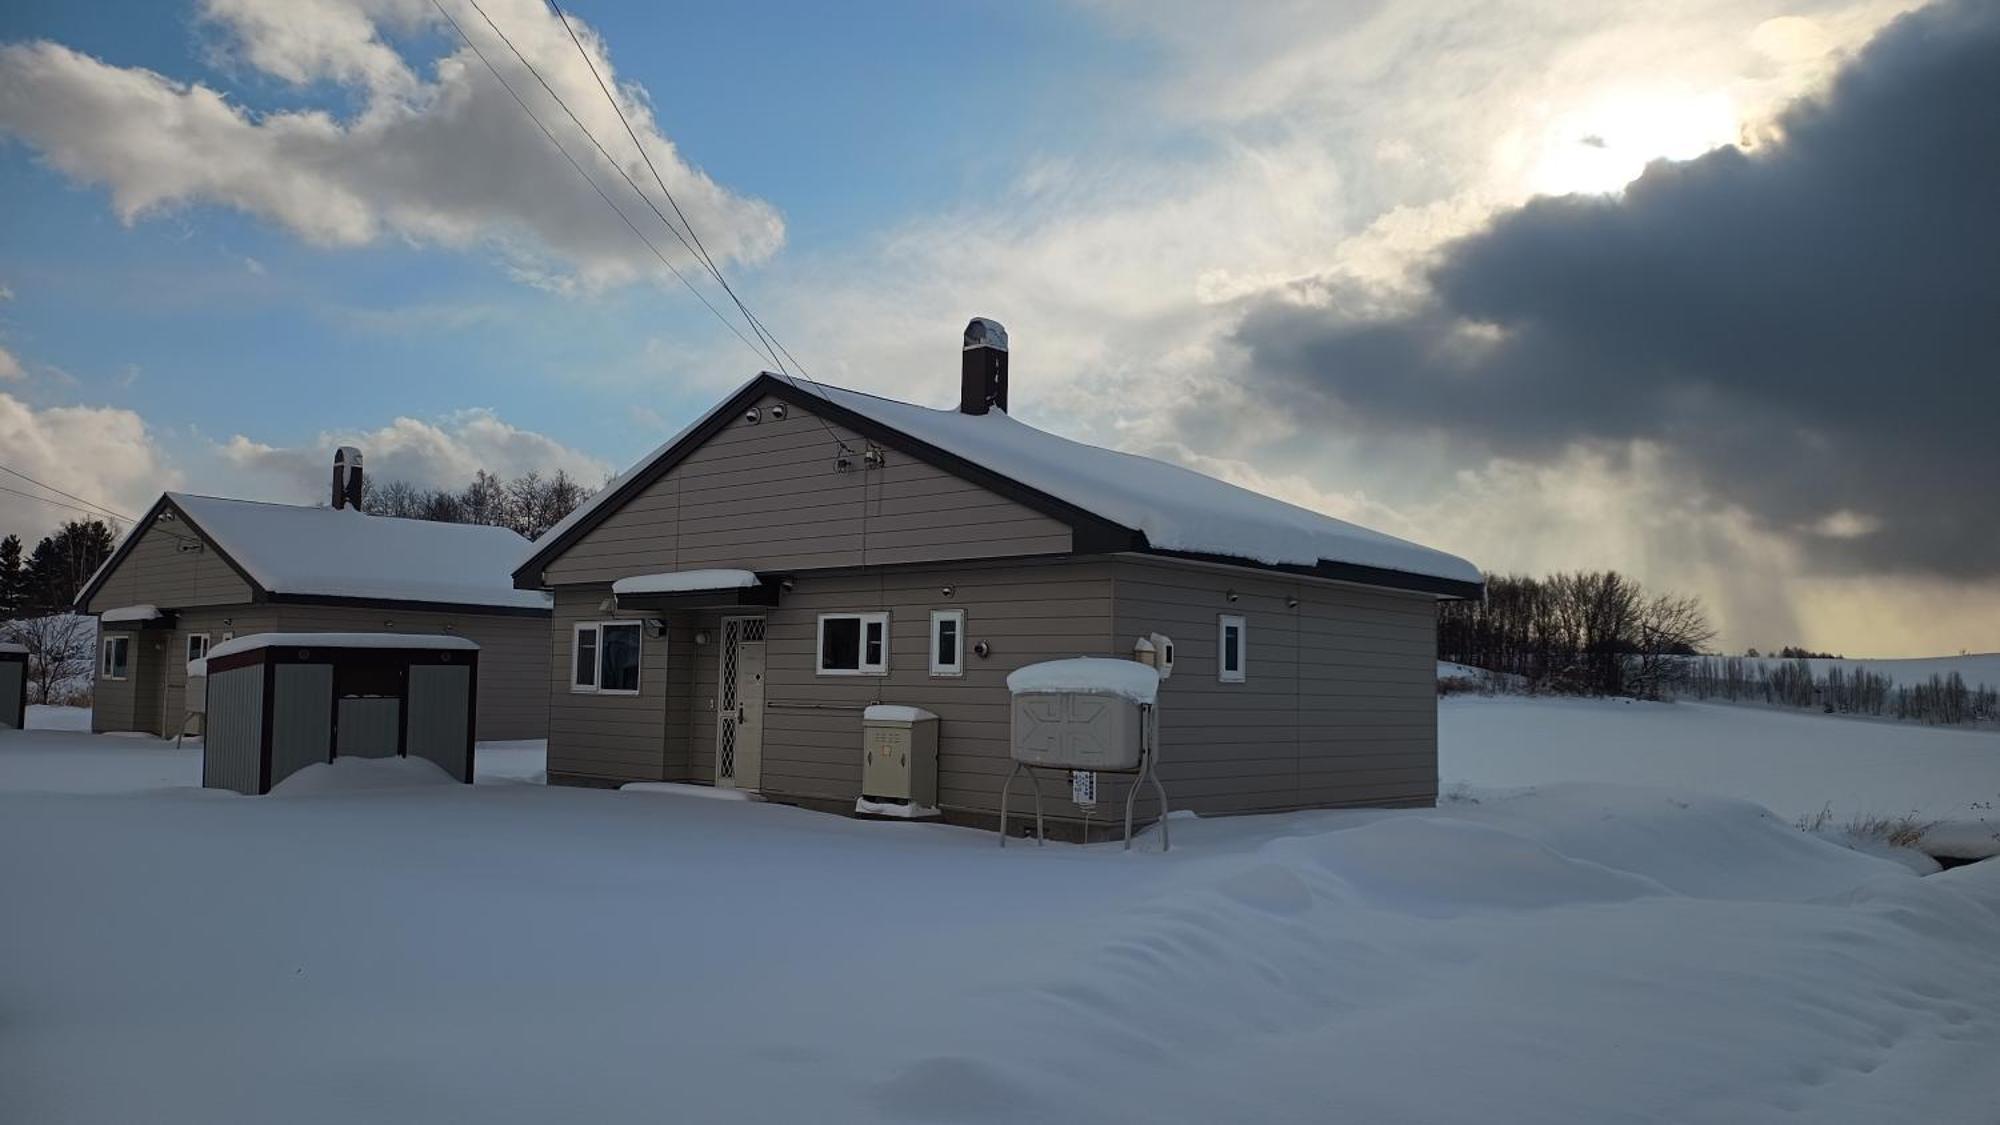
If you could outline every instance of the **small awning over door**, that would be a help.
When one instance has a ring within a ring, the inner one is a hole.
[[[174,623],[174,614],[169,611],[163,611],[154,605],[144,604],[106,609],[99,614],[101,624],[108,629],[122,630],[160,628],[172,628]]]
[[[613,582],[613,594],[619,610],[661,610],[776,606],[781,592],[781,579],[741,569],[692,569],[626,577]]]

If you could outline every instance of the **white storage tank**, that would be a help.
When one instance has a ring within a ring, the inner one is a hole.
[[[1011,754],[1014,760],[1033,767],[1113,772],[1138,770],[1145,749],[1156,745],[1158,670],[1135,661],[1084,657],[1025,666],[1009,675]]]

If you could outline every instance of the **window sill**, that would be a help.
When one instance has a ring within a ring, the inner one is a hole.
[[[816,676],[853,678],[858,677],[886,677],[889,673],[887,669],[875,670],[836,670],[822,669],[816,671]]]

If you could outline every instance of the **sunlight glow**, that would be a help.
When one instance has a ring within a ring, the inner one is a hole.
[[[1727,94],[1628,90],[1602,95],[1582,105],[1555,114],[1539,138],[1539,151],[1529,153],[1526,188],[1537,194],[1615,193],[1635,178],[1655,159],[1685,160],[1740,139],[1742,126],[1737,108]]]

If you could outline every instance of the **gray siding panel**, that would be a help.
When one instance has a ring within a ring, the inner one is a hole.
[[[26,689],[26,666],[24,662],[0,660],[0,727],[17,730],[16,721]]]
[[[534,616],[506,616],[414,610],[397,607],[338,607],[283,605],[274,606],[276,627],[285,631],[326,632],[385,632],[407,634],[456,634],[480,644],[476,736],[483,741],[538,739],[547,735],[550,700],[546,688],[549,678],[549,618]]]
[[[396,756],[402,720],[400,700],[395,698],[368,697],[364,698],[343,698],[336,702],[335,745],[335,756],[382,758]]]
[[[882,468],[835,471],[836,439],[804,408],[793,404],[786,419],[728,426],[572,546],[545,570],[552,584],[604,583],[635,574],[709,566],[740,567],[762,571],[881,565],[1063,553],[1072,547],[1068,526],[893,449]],[[836,426],[831,428],[858,456],[870,443]]]
[[[271,786],[275,787],[294,772],[309,765],[328,761],[332,736],[332,666],[325,664],[282,664],[276,666],[273,694]]]
[[[1117,633],[1128,639],[1157,630],[1175,638],[1178,664],[1161,693],[1162,772],[1173,802],[1209,814],[1325,805],[1429,805],[1437,798],[1434,601],[1427,597],[1232,571],[1121,559],[1117,572]],[[1246,682],[1225,684],[1218,679],[1217,620],[1224,613],[1246,618]],[[1113,784],[1106,788],[1122,799],[1122,786]]]
[[[470,776],[467,760],[467,693],[470,689],[470,670],[462,665],[419,665],[409,669],[409,712],[407,722],[407,753],[432,761],[456,778],[467,780]]]
[[[213,788],[226,788],[250,795],[259,792],[265,668],[261,663],[231,670],[209,677],[209,708],[210,724],[203,751],[203,786]]]

